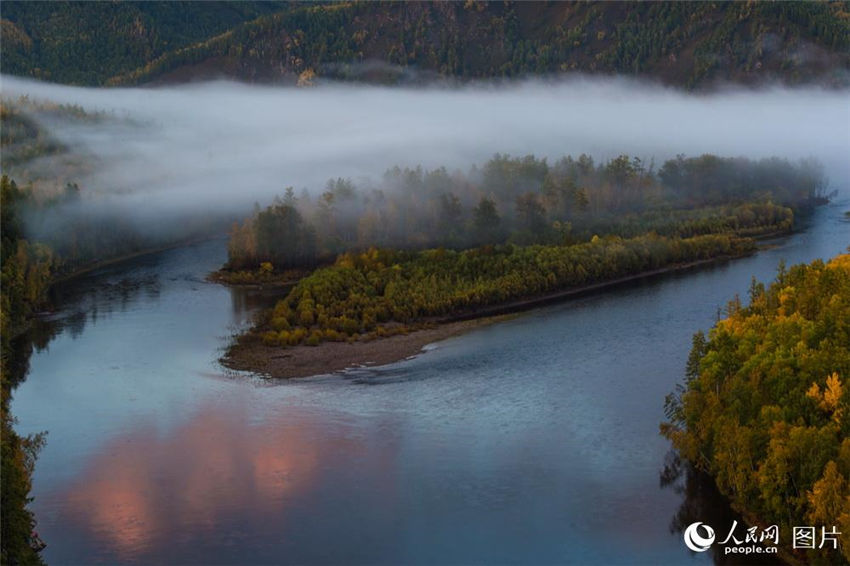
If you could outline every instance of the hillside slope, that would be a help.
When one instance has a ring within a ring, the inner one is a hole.
[[[285,2],[36,2],[4,1],[0,7],[0,45],[2,49],[2,72],[70,84],[97,85],[117,74],[129,72],[172,50],[187,46],[224,32],[241,23],[283,9]]]
[[[413,2],[385,3],[278,4],[275,13],[261,15],[271,4],[180,4],[140,3],[132,10],[119,5],[65,3],[59,6],[4,1],[3,72],[92,84],[127,85],[154,81],[169,82],[223,76],[257,82],[295,82],[300,75],[389,83],[434,76],[468,79],[552,74],[575,71],[646,76],[690,89],[726,81],[753,84],[776,79],[791,84],[817,82],[837,86],[850,85],[850,2],[666,3],[481,2],[470,0],[465,3]],[[83,24],[83,31],[101,27],[100,20],[125,22],[106,26],[110,34],[78,33],[63,23],[70,18]],[[65,69],[72,52],[78,68]],[[253,14],[257,19],[240,23]],[[138,21],[154,23],[139,27]]]
[[[395,83],[424,75],[467,79],[552,74],[573,71],[649,76],[670,84],[691,88],[729,81],[750,84],[777,79],[790,84],[817,82],[833,85],[850,85],[850,3],[765,2],[761,3],[570,3],[564,2],[488,3],[469,0],[465,4],[424,2],[308,4],[260,3],[27,3],[3,2],[3,72],[81,84],[129,85],[157,81],[171,82],[224,76],[243,80],[295,82],[300,75]]]

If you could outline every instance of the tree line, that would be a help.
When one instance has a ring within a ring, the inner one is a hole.
[[[386,172],[380,182],[363,182],[359,186],[349,179],[331,179],[320,196],[303,191],[297,196],[292,187],[265,209],[256,208],[252,216],[231,229],[228,268],[234,270],[254,269],[268,261],[278,270],[330,261],[341,252],[379,247],[415,249],[440,246],[459,249],[489,244],[571,244],[590,240],[596,234],[616,234],[627,238],[651,231],[664,235],[683,237],[728,231],[748,235],[791,229],[794,209],[803,210],[823,201],[826,182],[821,165],[812,159],[794,163],[778,158],[755,160],[707,155],[691,158],[680,156],[665,163],[657,172],[654,165],[625,155],[597,164],[591,156],[566,156],[550,164],[546,158],[518,157],[496,154],[490,161],[467,172],[394,167]]]

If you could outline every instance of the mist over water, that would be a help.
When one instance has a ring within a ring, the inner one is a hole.
[[[288,186],[316,191],[331,177],[379,180],[384,170],[395,165],[466,169],[487,160],[496,152],[557,158],[565,154],[587,153],[601,160],[625,153],[659,165],[677,154],[800,158],[814,156],[824,163],[833,188],[845,193],[850,169],[850,92],[814,88],[739,90],[697,95],[627,79],[580,78],[558,82],[531,81],[498,86],[483,84],[454,88],[397,88],[328,84],[305,89],[248,85],[223,81],[157,88],[101,89],[60,86],[3,76],[2,96],[10,100],[22,95],[109,113],[118,119],[87,124],[52,120],[44,124],[56,138],[92,159],[94,166],[76,180],[85,191],[121,195],[111,201],[127,211],[150,213],[226,211],[240,213],[256,202],[266,204]]]
[[[658,435],[664,396],[680,381],[693,330],[710,326],[720,305],[748,288],[750,278],[771,279],[780,260],[792,263],[833,256],[846,246],[850,142],[850,93],[815,89],[772,89],[695,95],[619,78],[414,89],[330,84],[304,90],[217,82],[150,89],[83,89],[3,77],[2,96],[12,99],[23,95],[110,113],[115,119],[80,122],[37,114],[36,118],[87,165],[55,169],[58,175],[73,174],[85,193],[76,210],[113,211],[152,232],[181,227],[179,215],[247,211],[256,200],[264,205],[290,185],[318,192],[329,177],[379,178],[392,165],[469,169],[497,152],[546,156],[587,153],[602,161],[625,152],[657,165],[679,153],[820,159],[844,200],[816,211],[811,227],[756,255],[681,276],[648,281],[537,311],[442,343],[428,354],[385,367],[351,371],[344,378],[270,384],[222,374],[217,361],[232,330],[246,325],[263,298],[203,281],[227,256],[221,241],[206,242],[105,267],[70,283],[68,300],[57,302],[50,346],[35,350],[28,379],[15,392],[12,409],[21,435],[46,430],[51,434],[33,475],[34,507],[49,562],[278,562],[454,562],[683,563],[710,559],[688,553],[669,521],[695,505],[677,492],[658,489],[658,473],[670,444]]]

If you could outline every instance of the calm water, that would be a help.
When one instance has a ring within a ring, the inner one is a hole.
[[[711,556],[691,554],[670,526],[679,510],[696,507],[679,490],[660,487],[659,478],[669,446],[658,434],[664,397],[681,377],[693,332],[710,327],[719,308],[737,292],[745,297],[751,275],[770,280],[780,259],[793,263],[834,256],[850,244],[850,225],[842,219],[848,201],[818,211],[810,230],[777,242],[777,247],[722,266],[656,280],[540,310],[442,342],[417,358],[385,367],[311,379],[276,383],[224,371],[216,361],[229,337],[265,299],[204,282],[204,275],[225,260],[222,240],[175,250],[99,271],[63,290],[57,314],[44,323],[27,380],[16,390],[12,408],[22,433],[49,431],[34,477],[34,505],[48,563],[510,563],[689,564],[710,562]]]

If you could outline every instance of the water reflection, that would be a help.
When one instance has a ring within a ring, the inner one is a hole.
[[[229,289],[204,281],[207,272],[222,262],[224,249],[220,242],[212,241],[193,246],[144,256],[106,266],[51,287],[47,309],[34,318],[28,331],[15,339],[9,363],[9,378],[15,389],[26,381],[34,351],[40,354],[37,360],[48,363],[47,371],[36,363],[36,373],[43,377],[34,407],[57,401],[61,404],[46,412],[55,420],[40,424],[35,432],[48,430],[47,446],[36,466],[36,483],[51,467],[51,457],[56,454],[77,453],[91,435],[81,431],[86,428],[110,438],[120,418],[132,415],[133,405],[116,403],[115,392],[123,392],[131,404],[144,395],[152,404],[162,403],[166,397],[151,396],[151,386],[161,390],[174,378],[160,367],[151,373],[148,363],[150,353],[163,351],[156,340],[144,341],[167,329],[184,340],[201,329],[205,337],[204,356],[214,360],[222,329],[240,327],[251,313],[275,300],[278,296],[253,290]],[[160,484],[153,483],[144,464],[165,466],[173,454],[198,454],[204,445],[193,451],[177,447],[179,442],[163,445],[145,441],[145,434],[156,429],[144,428],[111,440],[91,463],[63,467],[63,473],[75,479],[62,499],[64,505],[47,513],[37,513],[48,543],[47,558],[52,561],[54,551],[62,546],[66,531],[80,533],[83,526],[92,541],[103,535],[114,560],[144,546],[156,543],[156,537],[179,522],[179,515],[163,527],[152,510],[162,508]],[[224,300],[231,299],[233,313],[210,325],[209,305]],[[133,375],[128,369],[127,347],[139,354],[140,373]],[[200,417],[196,429],[221,430],[224,421]],[[157,313],[157,307],[168,313],[181,312],[184,320],[179,327]],[[142,391],[131,391],[115,379],[121,373],[128,374],[128,381],[139,385]],[[93,546],[76,556],[78,561],[87,562],[101,550]],[[57,514],[63,515],[59,530],[49,527]],[[63,431],[74,428],[76,441],[69,442]],[[35,507],[51,498],[36,493]],[[76,536],[64,540],[75,548],[80,546]],[[206,494],[204,482],[194,481],[192,485]],[[219,495],[206,493],[210,506]],[[239,441],[246,451],[251,449],[250,442]],[[194,458],[209,468],[209,459]],[[209,454],[216,454],[213,446],[205,446]],[[85,474],[74,469],[86,465]],[[68,562],[68,557],[62,552],[61,562]],[[72,511],[67,518],[64,504]]]
[[[9,355],[6,366],[8,374],[4,377],[9,380],[12,391],[25,380],[29,371],[30,361],[33,351],[43,351],[59,332],[60,328],[56,323],[36,318],[32,320],[28,330],[12,339]]]
[[[680,277],[671,277],[545,309],[444,342],[429,354],[394,366],[351,373],[348,379],[316,379],[260,388],[255,380],[223,378],[216,360],[230,330],[245,323],[253,308],[272,303],[277,296],[205,283],[204,276],[227,259],[224,242],[210,242],[128,262],[63,287],[54,309],[31,334],[36,349],[29,378],[15,393],[14,408],[21,434],[49,430],[48,443],[35,468],[33,502],[49,563],[472,563],[706,563],[710,553],[689,556],[677,530],[693,519],[729,525],[722,498],[680,470],[673,489],[658,489],[658,466],[669,446],[657,433],[664,395],[679,381],[694,330],[710,326],[718,306],[747,289],[752,275],[769,280],[782,257],[790,263],[835,255],[847,244],[847,229],[830,206],[812,228],[752,257]],[[680,507],[671,534],[667,520]]]
[[[677,453],[671,450],[666,456],[664,466],[660,474],[660,487],[671,489],[682,497],[682,503],[670,522],[670,532],[682,536],[686,527],[695,522],[702,522],[712,526],[722,540],[736,520],[738,524],[738,537],[743,531],[743,525],[747,524],[743,517],[731,508],[727,499],[719,492],[713,479],[681,459]],[[715,564],[720,565],[742,564],[751,565],[762,565],[777,564],[776,556],[751,554],[747,555],[733,554],[725,555],[723,546],[714,543],[709,550]]]
[[[161,283],[156,272],[133,277],[124,276],[119,279],[115,279],[109,275],[121,266],[115,266],[55,285],[50,290],[48,301],[51,310],[37,318],[37,324],[42,327],[37,333],[49,328],[50,338],[54,337],[63,330],[67,330],[70,336],[75,339],[83,333],[87,323],[96,324],[99,319],[107,319],[117,312],[125,312],[141,301],[155,302],[159,299]],[[157,254],[145,262],[155,268]],[[48,341],[41,340],[41,348],[46,347]],[[38,342],[40,337],[35,336],[34,340]]]
[[[152,254],[121,263],[110,265],[57,284],[52,287],[49,294],[49,302],[54,308],[59,309],[66,305],[75,305],[79,310],[88,312],[94,309],[103,309],[109,312],[116,310],[125,310],[142,294],[153,301],[159,296],[161,284],[159,273],[156,271],[164,254]]]
[[[231,288],[230,291],[232,312],[235,319],[242,319],[246,313],[253,313],[274,305],[277,301],[288,293],[290,287],[284,288],[264,289],[242,288]]]
[[[26,349],[34,347],[36,352],[45,349],[52,339],[65,332],[74,340],[83,334],[87,325],[110,319],[114,314],[143,309],[159,302],[164,287],[189,287],[194,292],[212,285],[204,280],[206,272],[196,267],[197,258],[178,263],[185,268],[177,270],[173,256],[183,254],[179,249],[142,256],[100,268],[91,272],[57,284],[51,287],[47,301],[48,309],[35,318],[31,329],[17,347],[22,359],[26,358]],[[237,326],[259,310],[273,305],[289,289],[228,288],[233,320]],[[218,241],[200,244],[199,257],[209,256],[210,249],[218,247]],[[219,291],[224,288],[214,285]]]
[[[227,532],[238,538],[241,532],[281,528],[303,494],[311,491],[324,471],[344,465],[349,456],[368,452],[361,438],[342,435],[317,441],[321,431],[327,432],[327,414],[320,419],[309,411],[287,410],[286,424],[270,416],[256,422],[250,403],[210,403],[201,408],[187,422],[164,435],[153,422],[135,428],[132,432],[114,437],[72,482],[57,492],[43,495],[54,509],[61,509],[63,525],[68,527],[56,544],[76,548],[79,554],[63,555],[63,562],[88,556],[102,562],[145,562],[151,558],[184,553],[195,562],[215,561],[221,549],[209,532]],[[377,478],[382,476],[379,468],[384,458],[375,458],[368,464]],[[82,540],[97,545],[90,548],[80,547]],[[232,423],[246,423],[235,428]],[[204,541],[205,547],[194,546]]]

